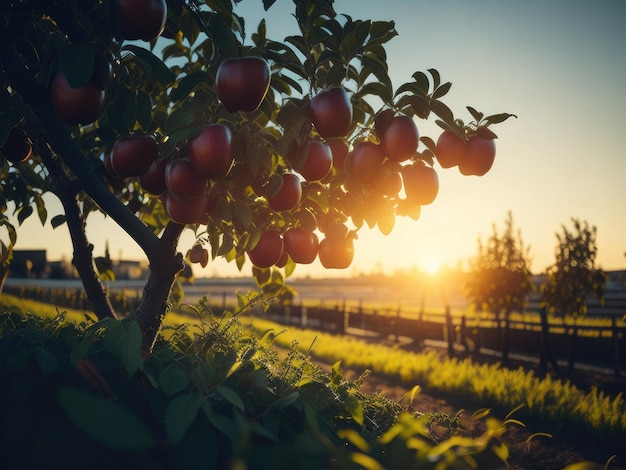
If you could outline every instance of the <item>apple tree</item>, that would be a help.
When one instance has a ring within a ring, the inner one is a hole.
[[[73,261],[98,318],[116,317],[95,264],[85,230],[91,213],[100,211],[121,227],[144,252],[151,270],[140,303],[133,316],[142,331],[144,351],[151,349],[165,313],[171,308],[170,294],[186,262],[205,264],[220,256],[243,269],[248,259],[260,288],[276,292],[298,264],[318,261],[327,268],[347,268],[352,261],[357,232],[365,226],[390,233],[397,217],[419,218],[421,207],[434,201],[439,188],[438,169],[456,167],[464,175],[484,175],[495,160],[495,135],[490,127],[512,116],[504,112],[487,116],[469,106],[470,123],[456,117],[443,100],[451,87],[435,69],[415,72],[405,84],[392,85],[384,46],[397,35],[393,22],[355,19],[335,12],[332,1],[294,0],[295,34],[273,40],[263,20],[249,36],[248,25],[230,0],[9,0],[1,2],[0,50],[0,167],[3,263],[5,267],[24,220],[33,215],[52,227],[67,226],[73,245]],[[443,129],[437,140],[419,134],[418,121],[432,119]],[[49,218],[44,196],[50,192],[61,201],[64,213]],[[192,246],[177,247],[182,231],[192,230],[197,240]],[[266,11],[275,2],[263,0]]]
[[[494,224],[492,233],[485,243],[478,239],[478,251],[475,257],[471,262],[471,270],[465,287],[469,298],[475,309],[495,315],[501,334],[503,359],[507,359],[509,346],[508,335],[508,322],[511,313],[515,311],[523,311],[525,307],[529,296],[535,288],[530,267],[529,247],[524,244],[520,232],[515,230],[512,212],[508,212],[501,234]],[[500,329],[500,323],[503,319],[505,328]]]
[[[555,263],[547,269],[547,281],[541,286],[542,301],[550,313],[561,317],[570,316],[578,319],[587,313],[587,302],[589,295],[598,299],[603,298],[607,276],[595,263],[597,248],[596,238],[597,228],[577,219],[572,219],[573,230],[562,224],[562,233],[556,233],[557,243],[555,254]]]

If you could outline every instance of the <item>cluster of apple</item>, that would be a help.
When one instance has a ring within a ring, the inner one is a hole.
[[[276,212],[292,211],[300,205],[303,194],[303,181],[328,183],[330,177],[339,173],[344,195],[392,201],[391,226],[396,213],[418,219],[422,206],[432,203],[439,191],[438,175],[434,168],[415,158],[420,139],[416,123],[411,117],[388,110],[378,114],[372,131],[361,134],[351,148],[345,139],[352,128],[353,109],[350,98],[343,87],[335,86],[318,93],[310,99],[309,116],[314,131],[307,144],[307,156],[300,166],[284,170],[277,190],[265,195],[269,208]],[[181,224],[207,224],[208,216],[218,203],[218,197],[207,190],[211,182],[226,177],[234,164],[231,130],[222,123],[204,125],[195,137],[191,138],[177,155],[159,159],[157,142],[152,135],[132,135],[120,137],[103,161],[109,176],[119,178],[136,177],[145,191],[160,197],[171,220]],[[317,257],[325,268],[347,268],[353,260],[355,232],[336,221],[318,220],[316,224],[301,223],[280,232],[272,227],[259,235],[259,242],[247,252],[251,261],[256,267],[284,266],[289,258],[299,264],[312,263]],[[257,56],[225,59],[218,68],[215,85],[218,98],[227,112],[252,112],[259,108],[269,89],[270,69],[266,61]],[[96,57],[92,79],[73,89],[61,69],[53,76],[51,87],[52,103],[59,117],[68,124],[88,124],[97,120],[104,108],[107,84],[112,75],[111,64]],[[491,168],[495,154],[495,143],[477,134],[465,139],[448,129],[442,133],[436,145],[436,157],[443,169],[458,166],[463,175],[483,175]],[[163,32],[167,13],[166,0],[115,0],[114,7],[115,29],[123,39],[152,41]],[[15,162],[29,157],[31,149],[26,136],[12,131],[1,150],[18,156]],[[190,260],[205,266],[208,261],[208,251],[198,244],[190,250]],[[314,231],[317,227],[324,235],[321,241]],[[404,198],[398,196],[404,188]]]
[[[462,175],[484,176],[491,168],[495,159],[496,150],[495,141],[477,134],[473,135],[468,138],[460,137],[452,130],[445,130],[438,139],[436,146],[436,153],[437,159],[442,168],[450,168],[457,166]]]
[[[92,123],[98,119],[104,109],[106,100],[106,86],[111,77],[112,68],[110,63],[102,57],[96,56],[92,75],[88,81],[73,88],[61,68],[54,74],[51,84],[51,96],[53,105],[59,117],[68,124],[80,124],[84,125]],[[118,32],[119,36],[128,40],[141,40],[149,42],[159,37],[164,30],[167,16],[167,5],[165,0],[117,0],[112,3],[113,12],[112,17],[114,22],[113,30]]]

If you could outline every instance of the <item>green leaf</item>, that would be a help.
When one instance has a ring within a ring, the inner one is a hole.
[[[477,134],[487,139],[496,139],[497,135],[486,126],[479,126],[477,129]]]
[[[193,124],[194,120],[194,116],[191,112],[184,110],[175,110],[168,115],[165,125],[165,132],[169,135],[173,134],[175,131],[189,128]]]
[[[439,88],[441,81],[440,75],[438,71],[435,69],[428,69],[428,71],[431,75],[433,79],[433,88],[435,89]]]
[[[121,320],[110,324],[106,330],[106,335],[104,343],[106,348],[119,359],[128,374],[131,375],[143,366],[143,357],[141,353],[141,348],[142,336],[140,328],[136,321],[132,321],[125,324]]]
[[[271,279],[271,270],[268,268],[260,268],[253,265],[252,272],[254,277],[257,285],[261,287],[267,284]]]
[[[22,206],[19,210],[17,217],[18,217],[18,224],[21,226],[24,221],[33,213],[33,209],[31,205],[27,206]]]
[[[187,431],[193,422],[197,415],[203,398],[197,393],[190,392],[185,394],[180,395],[171,400],[165,411],[165,429],[168,436],[175,445],[181,442]]]
[[[426,74],[418,71],[413,74],[412,77],[415,81],[415,83],[424,95],[427,95],[430,88],[430,82]]]
[[[137,99],[137,110],[136,114],[137,120],[142,129],[147,131],[151,127],[152,119],[152,101],[150,95],[138,89],[136,97]]]
[[[505,121],[511,117],[517,118],[517,116],[513,114],[505,113],[501,113],[499,114],[492,115],[486,117],[485,120],[487,124],[495,124],[500,123]]]
[[[57,52],[61,69],[71,87],[76,88],[85,84],[92,78],[95,64],[95,50],[94,45],[90,42],[81,42],[72,44],[62,43],[58,48]]]
[[[263,0],[263,2],[264,10],[266,11],[277,1],[275,0]]]
[[[436,100],[431,100],[430,105],[430,110],[439,117],[447,124],[452,128],[454,127],[454,117],[452,112],[443,102]]]
[[[221,396],[227,401],[233,405],[237,408],[243,411],[245,410],[245,406],[239,394],[232,389],[226,386],[222,385],[216,388],[217,393]]]
[[[36,193],[34,195],[35,206],[36,205],[39,218],[42,225],[46,225],[45,224],[47,217],[47,212],[44,201],[40,194]]]
[[[431,138],[426,136],[422,136],[421,138],[420,136],[420,141],[432,152],[434,153],[436,149],[436,143]]]
[[[146,449],[154,446],[155,442],[148,428],[139,418],[126,408],[117,402],[109,401],[74,388],[63,387],[59,389],[58,396],[59,403],[72,422],[80,429],[90,436],[108,447],[121,450],[135,450]]]
[[[127,45],[122,48],[131,52],[135,55],[135,56],[146,64],[150,69],[150,70],[148,75],[166,87],[175,80],[176,76],[158,57],[148,50],[138,46],[132,45]]]
[[[178,85],[173,89],[170,95],[170,99],[175,102],[188,97],[191,92],[200,84],[207,83],[208,79],[207,73],[203,71],[199,71],[190,74],[184,77],[178,81]]]
[[[300,395],[298,391],[295,391],[283,397],[282,397],[273,404],[281,408],[285,408],[291,405],[297,401],[299,399]]]
[[[355,395],[349,394],[345,397],[344,401],[347,410],[350,414],[353,419],[358,425],[363,426],[364,413],[363,408],[361,401]]]
[[[435,89],[432,95],[431,99],[436,99],[440,98],[448,93],[451,88],[452,84],[451,82],[447,82]]]
[[[180,370],[179,368],[169,365],[160,373],[157,380],[159,388],[167,395],[170,396],[175,394],[185,389],[189,383],[189,380],[185,373]]]
[[[344,379],[343,375],[340,370],[341,366],[341,361],[337,361],[332,365],[331,370],[331,383],[335,385],[339,385]]]
[[[53,372],[57,369],[58,363],[55,357],[49,352],[45,349],[39,346],[33,346],[32,349],[33,354],[42,371],[44,375],[49,374]]]
[[[427,118],[430,112],[430,106],[428,100],[424,97],[420,95],[403,95],[397,102],[396,104],[399,109],[404,111],[406,108],[410,107],[415,115],[422,119]],[[410,113],[405,111],[405,114],[410,114]]]
[[[474,108],[470,106],[467,106],[466,108],[470,113],[472,116],[476,121],[476,122],[480,122],[483,117],[483,113],[482,113],[478,111]]]
[[[66,222],[66,216],[63,214],[62,214],[54,216],[51,220],[51,225],[53,229],[57,228],[58,227]]]
[[[364,85],[358,92],[358,96],[375,95],[381,98],[385,104],[392,104],[392,91],[390,88],[379,82],[369,82]]]

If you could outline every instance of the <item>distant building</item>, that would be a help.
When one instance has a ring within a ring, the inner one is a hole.
[[[76,279],[78,275],[75,268],[71,262],[64,259],[57,261],[48,261],[45,248],[40,250],[14,250],[12,259],[9,270],[9,277],[18,279],[24,278]],[[149,268],[147,262],[143,261],[121,260],[112,260],[111,267],[116,279],[123,280],[139,280],[148,278]]]
[[[9,267],[10,277],[17,278],[41,278],[48,277],[48,264],[46,254],[46,250],[14,250],[12,259]]]
[[[115,275],[115,279],[122,280],[130,280],[147,279],[149,271],[147,263],[142,261],[119,260],[117,261],[113,261],[112,265],[113,271]]]

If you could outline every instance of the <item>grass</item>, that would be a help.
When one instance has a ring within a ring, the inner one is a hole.
[[[573,426],[591,433],[600,433],[605,436],[623,438],[626,434],[626,406],[622,395],[611,398],[595,387],[590,392],[583,392],[568,382],[551,377],[539,378],[532,371],[504,369],[498,364],[477,364],[468,359],[442,358],[436,353],[415,353],[368,342],[351,337],[334,335],[291,327],[287,330],[284,326],[261,318],[244,316],[239,319],[243,324],[253,327],[261,337],[269,330],[275,331],[274,345],[287,349],[297,342],[300,350],[330,364],[340,360],[344,366],[357,369],[368,369],[377,374],[399,382],[409,389],[416,385],[432,391],[450,395],[462,395],[479,403],[507,411],[523,404],[527,415],[563,428]],[[25,312],[36,312],[41,316],[52,317],[57,315],[58,309],[50,305],[6,295],[0,299],[6,306],[14,306]],[[190,309],[184,308],[166,315],[165,324],[171,326],[197,322]],[[68,321],[83,321],[88,312],[65,309]]]
[[[296,341],[302,351],[307,351],[320,360],[331,364],[340,359],[344,366],[357,369],[368,369],[374,373],[399,382],[409,389],[416,385],[434,392],[470,398],[478,404],[508,410],[524,404],[526,415],[556,427],[560,430],[572,426],[590,433],[624,439],[626,435],[626,407],[622,394],[611,398],[595,387],[589,392],[582,391],[570,383],[548,376],[544,378],[537,377],[532,371],[506,369],[497,364],[478,364],[468,359],[442,358],[436,353],[414,353],[345,336],[339,336],[291,327],[287,330],[281,325],[259,318],[241,320],[251,324],[262,333],[269,329],[280,333],[275,339],[275,344],[288,348]]]

